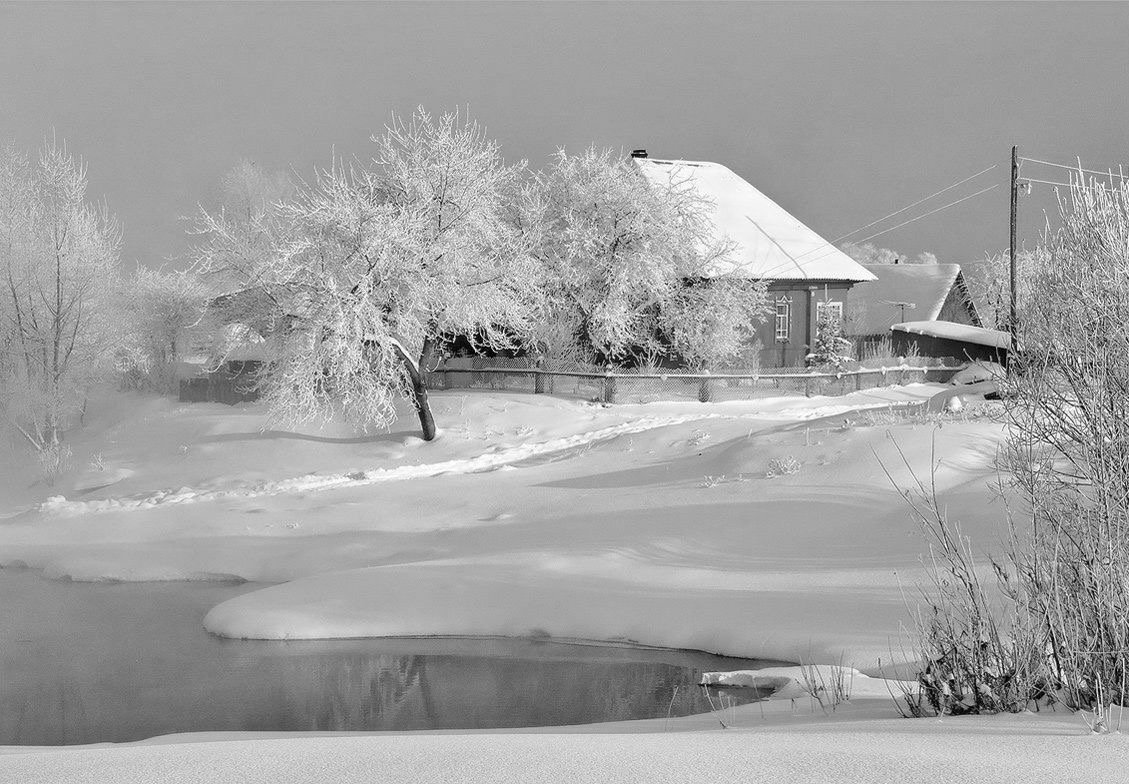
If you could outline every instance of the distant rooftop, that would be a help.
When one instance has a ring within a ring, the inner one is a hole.
[[[635,157],[631,160],[650,181],[659,184],[687,181],[713,204],[709,214],[720,238],[727,238],[736,244],[736,252],[726,261],[720,261],[708,272],[712,276],[731,275],[755,279],[786,280],[873,281],[875,276],[724,165],[700,161],[663,160]]]
[[[851,306],[859,312],[851,326],[851,333],[863,335],[884,333],[902,318],[902,310],[896,303],[912,303],[915,307],[905,309],[906,316],[912,314],[919,321],[933,321],[938,318],[951,289],[963,275],[959,264],[872,264],[862,266],[876,276],[875,281],[851,290]]]

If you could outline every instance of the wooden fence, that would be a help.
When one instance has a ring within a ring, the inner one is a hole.
[[[929,367],[903,364],[889,367],[867,368],[838,372],[816,372],[800,369],[778,369],[755,373],[611,372],[602,373],[574,370],[545,370],[527,367],[441,367],[426,373],[428,386],[433,389],[485,388],[578,396],[609,403],[642,397],[654,399],[676,399],[694,397],[701,401],[741,398],[773,390],[803,392],[806,396],[845,394],[867,388],[927,381],[946,382],[965,365]]]

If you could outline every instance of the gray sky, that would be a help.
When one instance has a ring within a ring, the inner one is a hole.
[[[1103,167],[1129,162],[1129,46],[1129,3],[1095,4],[538,3],[460,4],[423,3],[305,4],[0,4],[0,136],[33,149],[52,129],[89,163],[91,186],[125,222],[125,260],[154,264],[186,249],[181,216],[214,197],[220,175],[240,157],[306,174],[338,155],[362,154],[390,116],[422,104],[435,113],[466,105],[500,142],[507,157],[541,165],[557,146],[578,148],[593,142],[618,148],[646,147],[655,157],[713,160],[726,164],[830,240],[997,162],[995,171],[902,216],[902,220],[996,182],[1002,187],[874,240],[910,254],[929,249],[946,261],[973,259],[1007,246],[1007,160],[1012,143],[1031,157]],[[1033,241],[1053,200],[1048,188],[1040,186],[1021,208],[1023,237]],[[1023,174],[1058,181],[1065,172],[1031,165]]]

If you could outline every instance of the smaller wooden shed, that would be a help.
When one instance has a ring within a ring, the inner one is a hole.
[[[922,356],[944,358],[953,358],[963,361],[988,361],[997,363],[1006,367],[1010,345],[1010,336],[1007,332],[947,321],[916,321],[895,324],[890,328],[894,352],[903,357],[914,350]]]

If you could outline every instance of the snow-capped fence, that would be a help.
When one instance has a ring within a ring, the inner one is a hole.
[[[966,365],[932,367],[904,364],[886,367],[824,372],[801,368],[783,368],[741,373],[694,373],[686,371],[645,371],[623,370],[604,372],[538,369],[509,360],[510,366],[486,366],[477,362],[469,366],[441,366],[425,374],[430,389],[483,388],[578,397],[606,403],[688,399],[711,401],[752,398],[760,395],[784,392],[799,392],[807,395],[840,395],[869,388],[929,381],[945,382]]]

